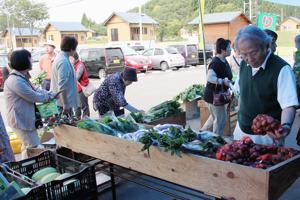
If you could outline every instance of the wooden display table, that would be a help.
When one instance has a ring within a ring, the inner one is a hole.
[[[294,157],[288,160],[266,170],[258,169],[254,168],[208,158],[191,154],[183,154],[182,157],[175,156],[171,156],[170,152],[161,151],[155,147],[151,147],[150,152],[150,158],[146,152],[141,152],[142,144],[129,141],[108,135],[88,131],[65,125],[63,125],[55,128],[55,136],[57,144],[71,149],[76,152],[82,153],[126,168],[190,188],[218,197],[222,197],[226,199],[245,200],[243,199],[260,200],[276,199],[296,180],[299,175],[300,163],[300,155]]]
[[[175,115],[168,117],[163,118],[152,121],[146,124],[152,125],[165,124],[175,124],[182,125],[184,128],[186,124],[186,116],[185,112],[180,112]]]
[[[231,113],[229,109],[230,107],[229,105],[227,111],[227,116],[226,125],[224,131],[224,135],[226,136],[230,136],[232,135],[236,125],[237,121],[237,111],[231,111]],[[204,100],[199,100],[198,102],[198,106],[200,109],[200,128],[202,128],[202,127],[205,123],[209,117],[210,113],[208,109],[207,104]]]

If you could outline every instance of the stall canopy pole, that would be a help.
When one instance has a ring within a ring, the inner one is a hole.
[[[203,17],[204,10],[201,9],[204,9],[205,0],[198,0],[199,12],[199,29],[198,33],[199,45],[199,49],[203,48],[203,54],[204,64],[206,71],[206,75],[208,71],[207,66],[206,59],[205,42],[204,32]]]

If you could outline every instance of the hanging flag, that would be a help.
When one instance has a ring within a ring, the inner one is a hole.
[[[199,18],[199,33],[198,38],[199,44],[198,42],[199,48],[200,49],[204,49],[204,45],[202,44],[204,44],[202,38],[203,40],[202,34],[204,34],[204,32],[202,28],[204,26],[204,23],[202,27],[202,24],[200,24],[205,22],[203,22],[204,18],[204,14],[205,0],[200,0],[201,8],[201,21]]]
[[[277,16],[273,14],[267,13],[260,13],[257,18],[257,26],[262,29],[269,29],[273,31],[274,31],[277,23]]]

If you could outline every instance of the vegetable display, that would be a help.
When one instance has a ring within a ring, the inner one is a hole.
[[[175,115],[178,113],[182,112],[182,108],[181,110],[180,105],[177,101],[172,100],[168,100],[149,109],[149,110],[146,114],[138,113],[132,113],[130,114],[134,119],[136,122],[141,123],[146,123],[159,119],[164,118]]]
[[[182,92],[180,93],[176,96],[174,98],[175,101],[181,100],[182,101],[192,101],[197,98],[200,97],[202,97],[204,93],[205,85],[199,84],[194,84],[186,89]]]
[[[253,120],[251,128],[254,133],[258,135],[264,135],[268,133],[266,132],[271,132],[277,134],[277,135],[282,133],[283,129],[281,126],[280,122],[272,117],[265,114],[258,114]]]
[[[107,134],[109,135],[121,137],[122,134],[138,131],[139,127],[135,122],[127,118],[116,117],[112,116],[107,116],[103,118],[101,122],[88,118],[82,120],[77,123],[77,127],[80,128],[91,131],[96,132]]]
[[[143,151],[147,150],[149,156],[149,148],[153,145],[155,145],[163,148],[166,152],[169,151],[171,152],[171,156],[175,154],[181,157],[181,148],[182,144],[190,142],[196,139],[197,135],[194,131],[189,128],[183,130],[177,127],[171,126],[170,126],[167,131],[162,134],[157,131],[153,129],[151,129],[145,132],[144,136],[140,138],[140,142],[144,145],[141,151]]]
[[[229,161],[235,163],[253,167],[265,169],[290,158],[298,154],[299,152],[291,148],[271,146],[255,144],[249,137],[245,136],[240,140],[233,141],[231,144],[226,144],[220,148],[216,154],[216,159],[225,161]]]

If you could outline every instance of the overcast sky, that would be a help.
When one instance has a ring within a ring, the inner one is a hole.
[[[49,9],[50,21],[76,21],[80,22],[82,17],[83,13],[86,13],[87,17],[90,18],[98,23],[105,21],[109,17],[112,12],[125,12],[134,7],[138,6],[139,4],[143,4],[150,0],[37,0],[40,2],[44,2]]]

